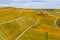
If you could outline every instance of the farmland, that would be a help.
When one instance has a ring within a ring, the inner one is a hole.
[[[60,40],[60,29],[56,24],[56,20],[60,19],[60,10],[56,9],[48,9],[50,10],[44,9],[29,9],[15,8],[9,7],[7,8],[0,8],[0,40]]]

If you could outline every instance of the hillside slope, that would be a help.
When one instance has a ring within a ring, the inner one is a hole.
[[[60,13],[60,10],[56,9],[29,9],[15,8],[11,8],[7,7],[9,8],[0,8],[0,36],[1,34],[0,39],[3,40],[60,40],[60,29],[56,24],[56,20],[60,19],[60,15],[59,17]],[[59,22],[59,21],[58,20],[58,22]]]

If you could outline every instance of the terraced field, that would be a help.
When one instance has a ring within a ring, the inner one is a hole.
[[[59,15],[60,12],[60,10],[57,10],[55,9],[54,10],[53,9],[51,10],[51,9],[48,10],[47,9],[20,9],[20,8],[0,8],[0,40],[60,40],[60,28],[58,27],[59,25],[57,25],[60,22],[56,20],[60,19],[60,16],[58,16],[56,15],[58,13],[58,15]],[[54,14],[55,13],[55,14]],[[57,22],[58,22],[58,23]],[[57,24],[56,24],[57,23]]]

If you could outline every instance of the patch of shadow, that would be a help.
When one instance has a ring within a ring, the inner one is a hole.
[[[60,28],[60,19],[57,19],[56,22],[57,27]]]
[[[32,26],[33,29],[39,28],[36,26]]]

